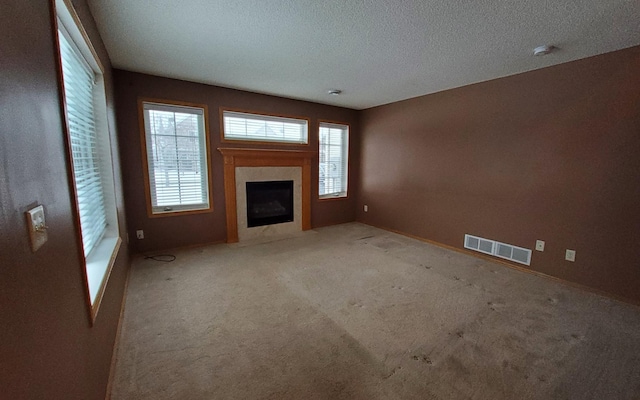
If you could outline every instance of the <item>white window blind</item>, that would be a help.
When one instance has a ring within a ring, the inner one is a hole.
[[[62,63],[67,120],[72,152],[73,170],[80,220],[82,239],[85,257],[94,249],[104,234],[107,224],[101,169],[103,162],[97,136],[94,95],[94,88],[96,84],[96,76],[64,29],[59,29],[60,50]]]
[[[308,125],[307,120],[245,113],[228,111],[223,111],[224,127],[224,138],[231,140],[264,141],[271,142],[278,142],[304,144],[308,144]]]
[[[319,195],[321,198],[336,197],[347,197],[348,172],[348,143],[349,127],[345,125],[326,123],[320,123],[319,134]]]
[[[90,42],[86,36],[70,3],[63,0],[55,0],[58,31],[58,51],[61,68],[62,87],[68,151],[71,155],[70,172],[73,177],[75,200],[80,228],[78,233],[84,251],[83,265],[87,280],[88,297],[91,307],[91,319],[95,321],[103,293],[121,243],[119,231],[116,201],[116,190],[111,153],[111,140],[107,119],[107,111],[103,69]]]
[[[210,209],[209,195],[206,138],[203,108],[143,102],[148,173],[152,211],[154,214],[182,211]]]

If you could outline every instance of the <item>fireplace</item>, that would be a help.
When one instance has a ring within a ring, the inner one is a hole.
[[[247,227],[255,227],[290,222],[294,220],[294,209],[293,205],[294,199],[293,180],[287,180],[285,181],[276,181],[246,182],[246,201],[247,223]]]
[[[318,151],[301,150],[252,149],[245,148],[218,148],[224,158],[224,170],[225,200],[227,231],[227,242],[232,243],[270,237],[280,237],[311,229],[311,161]],[[246,182],[286,181],[293,180],[293,221],[261,226],[248,227],[247,214]]]

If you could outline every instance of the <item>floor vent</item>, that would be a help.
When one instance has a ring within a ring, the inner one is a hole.
[[[464,247],[473,250],[512,261],[526,265],[530,265],[532,251],[528,249],[523,248],[479,237],[466,234],[465,239]]]

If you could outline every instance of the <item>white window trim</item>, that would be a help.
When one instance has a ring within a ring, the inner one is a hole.
[[[100,178],[102,182],[102,186],[107,224],[106,229],[102,237],[89,253],[85,257],[83,248],[78,203],[75,179],[73,172],[73,161],[69,128],[69,122],[66,110],[66,97],[64,93],[64,86],[61,86],[61,94],[64,105],[64,117],[68,151],[71,161],[69,166],[75,203],[78,241],[81,247],[81,258],[85,273],[87,297],[90,307],[91,321],[94,322],[110,275],[122,241],[119,235],[119,229],[115,193],[115,188],[110,134],[107,119],[106,94],[103,75],[104,70],[90,41],[70,1],[66,0],[55,0],[57,28],[61,30],[71,40],[95,74],[94,105],[97,140],[100,142],[98,146],[104,154],[100,168]],[[62,67],[59,38],[56,42],[58,60]],[[64,85],[62,70],[60,69],[60,78]]]
[[[222,141],[229,142],[247,142],[273,144],[296,145],[309,145],[309,119],[300,117],[289,117],[251,112],[238,111],[227,109],[221,109]],[[226,130],[226,119],[229,117],[260,121],[267,121],[281,123],[285,123],[290,122],[304,127],[303,137],[299,140],[286,140],[282,138],[263,136],[228,136]]]
[[[146,188],[147,208],[149,218],[182,215],[196,213],[211,212],[213,208],[212,187],[211,178],[210,142],[208,118],[208,109],[206,105],[186,103],[167,100],[147,99],[139,99],[139,117],[141,121],[141,139],[144,169],[144,176]],[[204,154],[201,164],[203,166],[202,171],[206,176],[206,202],[197,204],[174,205],[168,206],[158,206],[153,204],[152,187],[153,183],[150,174],[150,167],[148,151],[149,146],[148,143],[149,138],[147,133],[148,123],[147,119],[146,106],[150,106],[154,109],[163,109],[171,111],[182,110],[197,110],[196,114],[201,114],[203,119],[203,135],[202,142],[204,146],[202,150]]]
[[[334,192],[322,194],[319,193],[319,199],[323,200],[326,199],[331,199],[348,198],[349,158],[349,134],[350,128],[349,124],[320,121],[318,127],[318,147],[320,153],[321,141],[320,128],[326,128],[339,129],[344,131],[342,138],[342,153],[344,169],[344,175],[342,179],[344,180],[344,189],[337,192]],[[318,191],[320,191],[320,179],[318,182]]]

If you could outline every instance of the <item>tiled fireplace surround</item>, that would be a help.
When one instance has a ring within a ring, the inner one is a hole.
[[[233,243],[261,237],[293,233],[311,228],[310,215],[311,185],[311,162],[314,152],[297,150],[256,149],[240,148],[218,148],[224,158],[224,181],[227,233],[227,243]],[[270,181],[273,180],[294,180],[294,222],[250,228],[247,227],[245,182],[250,181]]]

